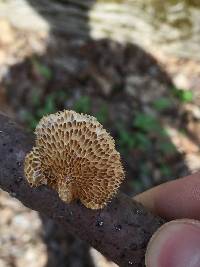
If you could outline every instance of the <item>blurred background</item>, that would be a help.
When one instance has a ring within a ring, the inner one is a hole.
[[[195,0],[72,0],[0,0],[0,110],[12,117],[29,131],[33,131],[42,116],[64,109],[71,109],[95,116],[111,134],[116,141],[116,145],[121,154],[126,173],[126,179],[121,189],[131,196],[159,184],[188,174],[200,170],[200,2]],[[67,233],[52,221],[42,215],[28,209],[6,193],[0,190],[0,267],[116,267],[116,265],[105,258],[93,248]]]

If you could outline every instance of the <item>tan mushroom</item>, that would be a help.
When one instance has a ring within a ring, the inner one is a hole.
[[[60,197],[64,202],[69,203],[74,200],[79,199],[87,208],[96,209],[103,208],[116,193],[119,186],[124,178],[124,173],[120,158],[120,154],[116,151],[114,140],[98,121],[94,117],[66,110],[42,118],[35,130],[36,138],[36,145],[29,154],[25,157],[25,175],[31,186],[37,186],[46,184],[57,191]]]

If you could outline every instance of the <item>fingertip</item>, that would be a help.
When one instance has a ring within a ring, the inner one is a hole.
[[[160,185],[136,196],[134,199],[144,205],[147,209],[160,216],[171,220],[176,219],[187,218],[200,220],[200,173],[196,173],[186,177],[169,182]]]
[[[148,245],[145,259],[145,263],[147,267],[183,267],[200,267],[200,222],[194,220],[184,219],[182,220],[178,220],[172,221],[163,225],[152,237]]]

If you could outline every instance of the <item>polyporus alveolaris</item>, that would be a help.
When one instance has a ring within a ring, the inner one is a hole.
[[[46,184],[56,190],[63,201],[69,203],[74,200],[78,199],[87,207],[93,209],[98,209],[103,208],[106,204],[116,193],[119,186],[124,178],[124,171],[120,159],[120,155],[116,150],[114,140],[106,131],[103,127],[94,117],[87,115],[79,114],[73,111],[69,111],[65,110],[42,118],[35,130],[36,138],[36,145],[29,154],[25,157],[25,175],[31,186],[37,186]]]

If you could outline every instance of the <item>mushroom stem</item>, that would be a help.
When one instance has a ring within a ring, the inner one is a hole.
[[[20,200],[24,205],[32,209],[45,214],[58,222],[67,231],[74,234],[94,247],[106,256],[121,266],[145,266],[144,261],[144,257],[147,244],[152,235],[165,221],[147,211],[140,205],[124,194],[120,193],[103,209],[99,210],[92,210],[85,207],[79,202],[75,202],[71,204],[66,204],[59,198],[57,193],[45,186],[41,186],[37,188],[31,188],[24,177],[23,164],[25,156],[31,149],[33,145],[33,136],[27,133],[8,118],[0,113],[0,128],[1,132],[0,145],[0,188],[8,192],[13,196]]]

